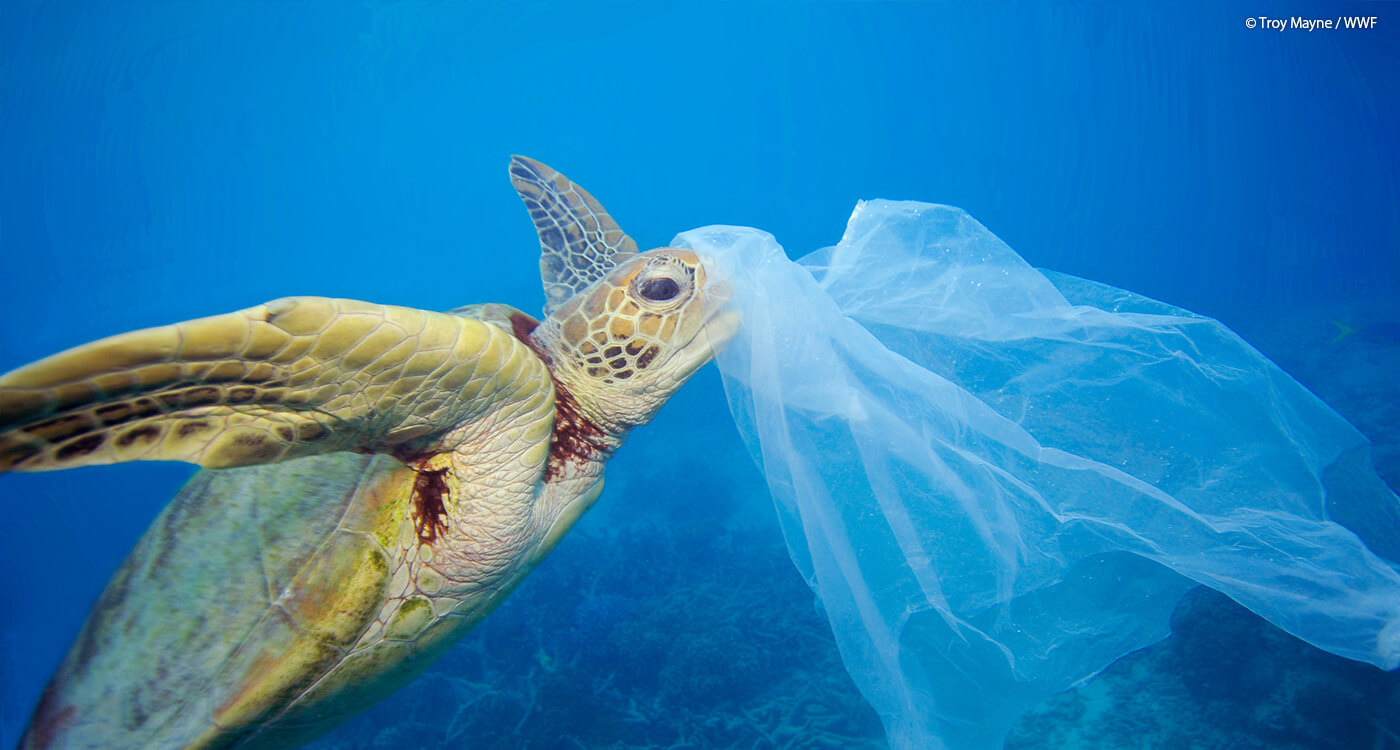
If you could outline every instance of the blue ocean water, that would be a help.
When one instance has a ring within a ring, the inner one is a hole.
[[[835,243],[856,200],[883,196],[961,205],[1035,265],[1095,279],[1221,319],[1319,394],[1375,441],[1377,470],[1400,487],[1400,350],[1387,334],[1400,320],[1400,17],[1385,6],[1359,3],[988,4],[876,3],[82,3],[5,0],[0,22],[0,371],[107,334],[246,307],[287,294],[320,294],[440,310],[486,300],[539,310],[535,234],[505,176],[509,153],[538,157],[587,187],[643,246],[663,245],[678,231],[715,222],[770,230],[794,254]],[[809,593],[790,565],[758,475],[734,433],[714,371],[705,371],[617,456],[601,503],[505,606],[416,683],[322,742],[321,747],[848,747],[879,743],[879,722],[851,686]],[[1009,742],[1014,747],[1400,747],[1400,688],[1393,676],[1317,653],[1208,594],[1179,607],[1174,638],[1135,655],[1021,722]],[[0,556],[0,746],[10,746],[102,585],[190,469],[152,464],[0,477],[7,529]],[[1273,31],[1245,25],[1264,12],[1281,17],[1380,16],[1374,30]]]

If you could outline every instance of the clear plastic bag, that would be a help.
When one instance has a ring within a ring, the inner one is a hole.
[[[1369,442],[1330,408],[1218,322],[1105,285],[1034,269],[961,209],[919,203],[875,201],[859,204],[840,244],[792,263],[771,235],[748,228],[710,227],[681,234],[674,242],[705,254],[726,276],[744,325],[718,358],[733,416],[767,478],[794,562],[817,593],[855,682],[883,719],[893,747],[997,748],[1022,711],[1168,634],[1168,619],[1181,594],[1198,582],[1218,589],[1287,631],[1331,652],[1393,670],[1400,661],[1400,502],[1372,470]]]

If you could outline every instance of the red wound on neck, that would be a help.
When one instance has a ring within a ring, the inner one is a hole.
[[[596,459],[605,451],[604,431],[580,412],[575,398],[556,381],[556,415],[549,460],[545,474],[546,482],[556,477],[562,472],[565,461],[571,460],[581,463]]]
[[[605,433],[601,428],[581,413],[576,399],[554,376],[552,359],[530,336],[540,323],[524,313],[516,312],[510,317],[515,337],[529,347],[545,363],[555,387],[555,401],[556,413],[549,458],[545,472],[545,482],[551,481],[561,474],[566,462],[571,461],[581,464],[601,457],[606,449]]]
[[[513,332],[516,338],[534,349],[530,340],[530,336],[539,324],[539,321],[529,315],[517,311],[510,316]]]

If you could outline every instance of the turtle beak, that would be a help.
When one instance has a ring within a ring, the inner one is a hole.
[[[724,287],[725,297],[707,315],[703,324],[703,335],[706,339],[710,347],[712,356],[723,350],[724,346],[731,340],[737,331],[742,321],[742,314],[736,310],[725,310],[724,308],[728,301],[728,285],[723,283],[715,285]]]
[[[742,318],[737,311],[724,310],[732,296],[732,290],[727,283],[720,281],[705,285],[704,306],[704,317],[700,327],[690,341],[677,351],[677,361],[688,375],[710,361],[736,333]]]

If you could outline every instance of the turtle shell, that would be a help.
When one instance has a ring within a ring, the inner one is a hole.
[[[462,612],[457,601],[432,597],[436,582],[414,528],[412,500],[419,473],[388,457],[337,453],[270,465],[199,472],[148,530],[99,598],[75,645],[45,691],[21,747],[281,747],[308,739],[407,683],[493,605]]]

